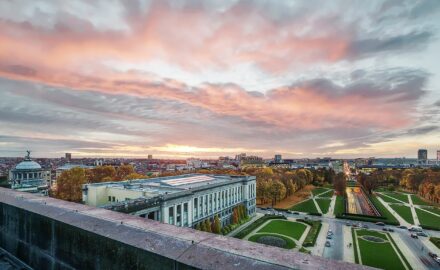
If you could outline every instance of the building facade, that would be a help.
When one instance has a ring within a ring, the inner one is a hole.
[[[212,219],[217,215],[223,226],[230,224],[234,207],[241,205],[246,207],[248,215],[253,216],[256,211],[256,177],[250,176],[210,175],[189,174],[179,176],[163,177],[130,181],[87,184],[83,186],[83,200],[85,204],[131,214],[182,227],[194,227],[199,223],[207,219]]]
[[[426,164],[428,159],[428,151],[425,149],[419,149],[418,152],[418,160],[419,164]]]

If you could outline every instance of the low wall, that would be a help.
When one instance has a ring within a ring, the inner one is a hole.
[[[46,197],[39,197],[31,194],[18,192],[8,189],[0,188],[0,247],[6,250],[35,269],[208,269],[235,269],[239,270],[278,269],[372,269],[366,267],[322,258],[272,247],[268,247],[250,242],[173,226],[133,216]]]

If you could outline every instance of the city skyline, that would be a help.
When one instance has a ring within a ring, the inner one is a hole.
[[[401,157],[416,158],[418,149],[428,149],[428,158],[434,159],[440,147],[440,68],[434,60],[440,58],[439,22],[440,4],[436,1],[371,1],[367,3],[346,1],[319,2],[263,1],[98,1],[91,3],[81,1],[58,4],[48,1],[0,2],[0,156],[23,156],[24,150],[31,149],[34,157],[59,157],[68,151],[74,157],[119,157],[146,158],[150,154],[158,158],[172,158],[233,156],[243,152],[268,158],[280,153],[286,158],[323,157],[346,158],[365,157]]]

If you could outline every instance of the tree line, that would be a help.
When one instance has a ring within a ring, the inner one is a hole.
[[[396,188],[400,188],[407,191],[417,193],[424,198],[432,202],[439,203],[440,201],[440,169],[436,168],[429,169],[415,168],[410,168],[408,169],[378,170],[368,174],[360,173],[358,176],[358,180],[364,187],[367,190],[371,193],[371,191],[379,187],[384,187],[393,190]]]
[[[77,202],[82,202],[82,184],[116,181],[120,181],[141,178],[148,178],[146,176],[136,173],[132,165],[122,165],[116,168],[112,166],[98,166],[91,169],[87,169],[76,167],[69,170],[63,171],[57,179],[56,184],[50,189],[49,196],[68,201]]]

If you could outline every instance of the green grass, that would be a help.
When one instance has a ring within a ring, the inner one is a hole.
[[[440,210],[439,208],[431,207],[422,207],[422,208],[427,210],[436,214],[439,214],[440,216]]]
[[[308,199],[310,200],[307,200],[295,205],[291,208],[290,209],[294,211],[304,212],[309,213],[319,213],[313,201],[314,200]]]
[[[322,226],[322,225],[320,221],[315,221],[298,219],[298,220],[296,221],[305,223],[311,226],[311,227],[305,239],[304,238],[303,246],[307,247],[311,247],[315,245],[318,235]]]
[[[388,197],[383,195],[384,194],[378,194],[381,199],[388,203],[401,203],[401,202],[393,198]]]
[[[413,204],[418,205],[431,205],[430,203],[426,202],[423,200],[417,195],[411,195],[413,203]]]
[[[283,220],[272,220],[257,232],[258,233],[275,233],[285,235],[293,238],[297,240],[299,240],[304,232],[307,226],[301,223]]]
[[[409,203],[408,196],[405,194],[393,192],[385,192],[383,193],[398,200],[402,201],[406,203]]]
[[[418,217],[420,223],[423,228],[438,230],[440,230],[440,217],[434,215],[426,212],[422,210],[416,208],[416,213]]]
[[[429,238],[429,239],[433,244],[439,248],[440,248],[440,238],[432,237]]]
[[[410,207],[407,206],[394,204],[390,204],[390,207],[395,211],[406,221],[411,224],[414,224],[414,222]]]
[[[281,218],[283,217],[270,215],[266,215],[258,219],[239,232],[234,236],[232,237],[241,239],[243,238],[266,222],[268,220],[275,219],[273,220],[280,219],[285,220]]]
[[[335,204],[334,213],[336,215],[342,215],[345,211],[345,201],[343,196],[338,196],[337,195]]]
[[[316,196],[320,194],[329,190],[330,189],[319,187],[318,187],[314,189],[313,188],[312,193],[315,197]]]
[[[316,199],[316,201],[320,208],[323,214],[326,214],[328,211],[331,201],[330,199]]]
[[[256,234],[249,237],[249,241],[255,242],[258,243],[258,239],[264,236],[272,236],[280,238],[286,241],[286,246],[283,248],[288,249],[292,249],[296,247],[296,245],[294,241],[293,241],[289,238],[281,235],[263,234]]]
[[[318,199],[319,198],[331,198],[333,196],[334,192],[334,190],[329,190],[331,191],[326,192],[323,194],[319,195]]]
[[[369,235],[379,237],[383,239],[387,239],[386,234],[374,231],[362,230],[357,231],[358,236],[357,241],[357,245],[359,245],[360,252],[360,256],[363,265],[366,265],[382,269],[388,270],[405,269],[404,262],[401,261],[392,246],[392,242],[378,243],[373,242],[365,240],[359,237],[362,235]],[[398,249],[397,245],[395,249]]]
[[[370,197],[372,202],[376,207],[382,215],[382,216],[386,218],[386,220],[389,224],[396,223],[394,224],[399,224],[399,222],[397,220],[379,200],[374,196],[372,196]]]

